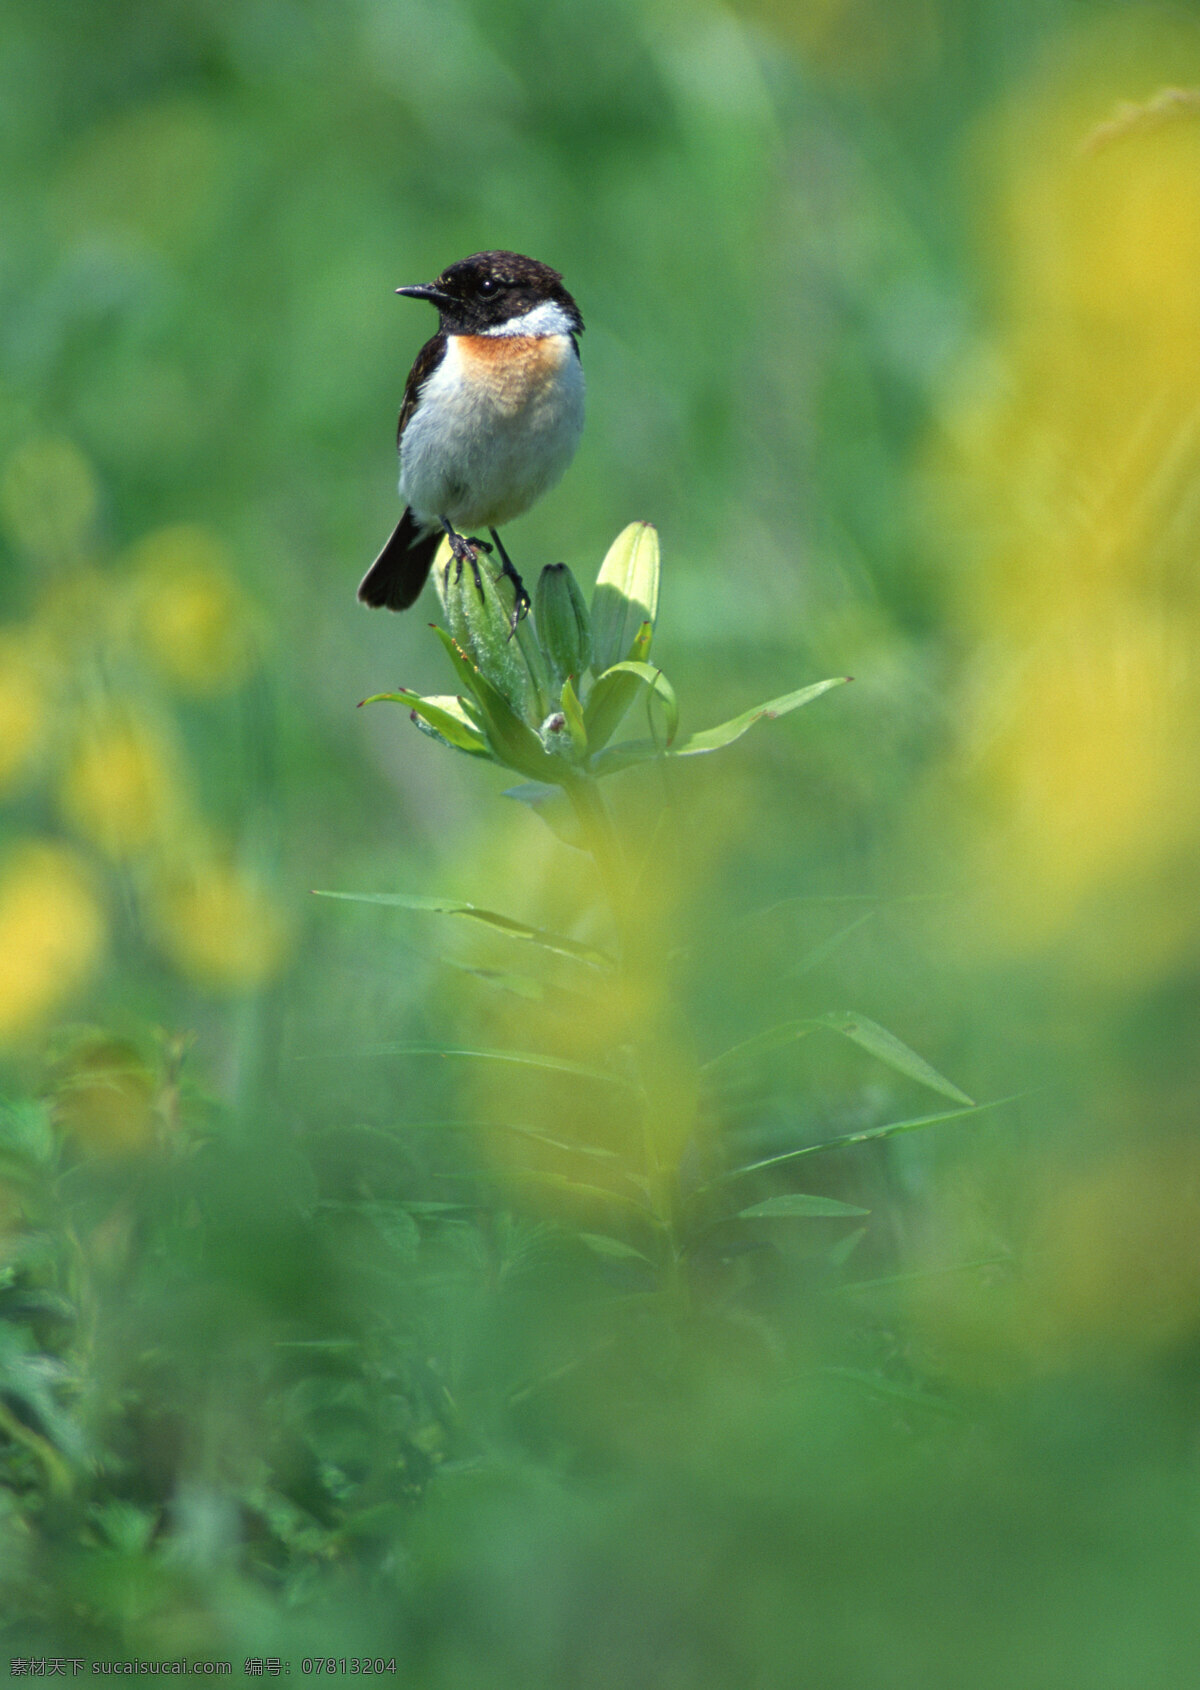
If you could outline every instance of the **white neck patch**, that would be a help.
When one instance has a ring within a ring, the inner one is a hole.
[[[563,307],[555,301],[545,300],[525,313],[511,318],[501,324],[486,329],[482,332],[488,336],[514,337],[518,336],[545,337],[556,335],[568,335],[574,332],[574,325]]]

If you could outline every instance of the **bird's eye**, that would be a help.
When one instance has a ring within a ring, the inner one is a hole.
[[[499,283],[494,278],[486,277],[480,282],[479,289],[480,293],[486,295],[494,294],[497,291]]]

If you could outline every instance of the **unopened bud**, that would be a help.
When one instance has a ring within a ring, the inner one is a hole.
[[[571,571],[565,564],[558,563],[544,567],[534,594],[534,613],[539,640],[557,688],[569,676],[578,678],[589,666],[593,654],[590,618],[582,592]]]
[[[502,576],[499,580],[486,555],[479,554],[474,568],[453,558],[445,545],[434,562],[435,578],[445,613],[448,632],[466,657],[505,700],[516,716],[534,727],[541,721],[544,701],[519,639],[513,637],[513,598],[511,585]]]

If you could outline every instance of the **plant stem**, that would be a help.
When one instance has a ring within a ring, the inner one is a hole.
[[[649,1186],[652,1204],[670,1239],[672,1261],[676,1255],[670,1171],[664,1167],[659,1133],[652,1115],[653,1079],[657,1069],[658,1012],[653,982],[646,981],[646,947],[638,942],[641,928],[633,902],[635,895],[633,880],[617,829],[597,779],[583,772],[566,789],[599,874],[616,932],[619,990],[636,1017],[636,1028],[631,1039],[641,1102],[643,1174]]]
[[[581,773],[565,789],[581,827],[588,850],[595,862],[610,909],[617,940],[618,963],[623,973],[630,967],[634,953],[629,917],[629,874],[622,847],[612,816],[597,780],[591,774]]]

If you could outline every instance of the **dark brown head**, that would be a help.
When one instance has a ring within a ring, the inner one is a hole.
[[[454,335],[568,333],[574,336],[583,331],[583,320],[559,273],[539,261],[507,251],[487,251],[470,256],[446,268],[433,283],[399,288],[399,294],[428,300],[438,308],[443,332]]]

